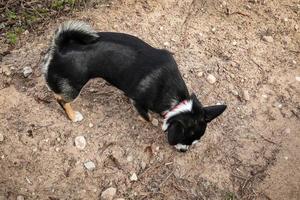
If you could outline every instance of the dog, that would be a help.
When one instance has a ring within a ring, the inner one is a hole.
[[[151,46],[137,37],[123,33],[109,32],[96,32],[86,23],[78,21],[69,21],[60,25],[55,33],[51,44],[46,54],[42,64],[43,72],[47,85],[54,93],[55,98],[65,111],[69,119],[75,122],[81,121],[83,117],[81,113],[72,109],[71,104],[79,94],[84,85],[91,79],[101,77],[112,85],[121,90],[129,97],[140,116],[147,121],[151,120],[147,111],[152,111],[161,115],[164,119],[162,127],[163,131],[166,132],[168,142],[181,152],[187,151],[190,145],[195,144],[204,134],[208,123],[220,115],[226,109],[226,105],[217,105],[206,107],[203,106],[194,94],[189,94],[187,87],[183,79],[176,63],[171,53],[164,49],[158,49]]]

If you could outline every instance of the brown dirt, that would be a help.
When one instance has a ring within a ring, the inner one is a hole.
[[[300,5],[298,0],[254,1],[206,1],[202,0],[192,1],[166,0],[161,3],[154,1],[131,1],[115,1],[111,6],[88,10],[76,14],[74,18],[89,21],[98,31],[115,31],[129,33],[140,37],[154,46],[168,49],[174,53],[190,91],[194,91],[204,104],[210,105],[219,102],[226,102],[228,108],[222,116],[209,125],[207,132],[201,141],[186,154],[179,153],[169,146],[163,133],[160,128],[137,120],[137,115],[128,101],[121,92],[105,83],[102,79],[93,80],[85,88],[73,107],[82,112],[85,118],[80,124],[70,122],[45,86],[39,67],[40,59],[48,44],[54,30],[66,18],[60,18],[57,22],[51,21],[46,29],[48,33],[40,36],[25,35],[23,46],[2,58],[0,80],[0,132],[5,138],[0,144],[0,199],[15,199],[19,194],[28,199],[99,199],[102,192],[109,187],[115,187],[117,191],[116,197],[131,199],[248,199],[296,200],[300,198],[300,125],[299,121],[300,109],[300,82],[296,80],[296,76],[300,76],[299,58],[300,34],[299,30],[300,14]],[[74,138],[82,134],[88,142],[85,150],[78,150],[74,145]],[[33,74],[27,78],[22,77],[22,69],[27,66],[33,67]],[[82,164],[89,160],[93,161],[97,167],[92,171],[87,171]],[[206,80],[207,74],[213,74],[217,79],[216,84],[209,84]],[[262,40],[265,35],[271,35],[275,41],[269,42]],[[137,174],[138,180],[132,183],[129,178],[133,173]],[[250,99],[245,101],[244,90],[249,91]]]

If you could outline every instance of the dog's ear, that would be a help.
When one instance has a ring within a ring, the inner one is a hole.
[[[182,125],[179,121],[174,121],[171,123],[170,124],[168,128],[168,134],[167,132],[168,137],[168,141],[170,145],[176,145],[178,140],[181,138],[179,137],[183,137],[184,131],[184,129]]]
[[[190,97],[193,102],[193,105],[195,105],[199,107],[202,107],[202,105],[198,99],[197,98],[195,94],[193,92]]]
[[[193,93],[192,92],[190,99],[191,97],[192,102],[193,102],[192,106],[192,110],[194,114],[198,114],[201,113],[202,104],[200,102],[197,98],[195,94]]]
[[[205,120],[206,122],[210,122],[224,112],[227,107],[226,105],[213,105],[215,106],[211,106],[205,107],[203,108],[205,116]]]

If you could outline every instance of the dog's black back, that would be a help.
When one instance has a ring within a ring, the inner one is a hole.
[[[130,98],[143,107],[154,111],[160,113],[170,108],[170,98],[177,97],[178,102],[188,98],[188,91],[178,69],[177,65],[172,56],[167,50],[157,49],[152,47],[138,38],[124,33],[101,32],[96,34],[100,37],[88,43],[84,43],[80,40],[74,40],[74,38],[66,38],[58,44],[59,48],[54,52],[54,58],[49,67],[47,80],[49,85],[56,93],[61,93],[59,83],[57,86],[57,78],[63,78],[68,80],[71,87],[74,87],[74,93],[70,99],[73,99],[90,78],[101,77],[124,92]],[[176,84],[176,90],[173,89]],[[55,79],[54,83],[51,79]]]

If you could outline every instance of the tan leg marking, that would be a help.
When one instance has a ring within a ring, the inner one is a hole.
[[[75,118],[76,115],[73,109],[72,108],[70,103],[67,103],[63,104],[63,107],[66,113],[70,120],[74,122],[76,117]]]
[[[76,111],[73,110],[71,106],[71,103],[66,103],[60,95],[54,94],[55,97],[59,104],[62,106],[66,113],[69,119],[73,122],[77,122],[82,120],[83,118],[82,114],[80,112]]]

